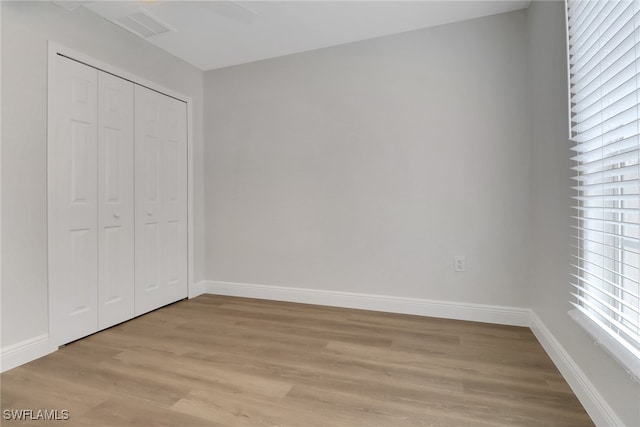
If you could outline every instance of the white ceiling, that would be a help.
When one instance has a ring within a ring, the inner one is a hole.
[[[95,1],[83,2],[86,8],[111,21],[117,20],[129,14],[142,10],[171,27],[171,31],[147,37],[149,42],[203,70],[208,70],[332,46],[459,21],[526,8],[530,0],[464,1],[451,0],[437,1],[235,1],[230,0],[208,1],[148,1]]]

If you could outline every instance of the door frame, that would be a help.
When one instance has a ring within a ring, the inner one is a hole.
[[[198,295],[193,285],[194,281],[194,243],[193,220],[194,215],[193,166],[194,151],[193,142],[193,98],[173,90],[85,54],[69,48],[56,42],[48,40],[47,91],[47,264],[48,320],[49,345],[51,353],[59,348],[54,339],[56,326],[53,317],[53,307],[52,294],[50,290],[49,255],[55,248],[51,233],[50,203],[52,199],[51,177],[52,151],[48,148],[54,139],[52,117],[50,113],[53,107],[52,91],[54,86],[55,76],[55,57],[60,55],[132,82],[184,102],[187,104],[187,258],[188,262],[187,273],[187,296],[191,298]]]

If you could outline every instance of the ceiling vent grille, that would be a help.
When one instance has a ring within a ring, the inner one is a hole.
[[[137,35],[144,38],[147,38],[173,30],[172,28],[158,19],[152,16],[146,11],[141,10],[136,12],[115,20],[116,24]]]
[[[52,3],[69,11],[72,11],[83,5],[88,2],[84,1],[71,1],[57,0],[53,0]]]

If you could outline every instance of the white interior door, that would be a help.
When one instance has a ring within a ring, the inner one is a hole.
[[[51,329],[53,345],[61,345],[97,331],[98,326],[97,299],[97,234],[97,108],[97,70],[60,56],[55,57],[50,119],[50,124],[53,128],[49,145],[49,236],[51,244],[49,254],[49,278],[51,317],[56,326]]]
[[[103,329],[134,317],[134,124],[134,87],[133,83],[100,71],[98,77],[98,303],[98,328]]]
[[[135,311],[138,315],[178,300],[187,296],[187,164],[186,103],[140,86],[135,86],[135,189],[136,193],[135,234]]]

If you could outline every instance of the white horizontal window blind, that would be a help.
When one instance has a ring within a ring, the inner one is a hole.
[[[640,60],[640,0],[602,1],[569,0],[567,4],[569,59],[571,138],[575,143],[575,200],[574,207],[576,256],[574,265],[572,303],[575,308],[571,313],[588,331],[636,377],[640,379],[640,123]]]

